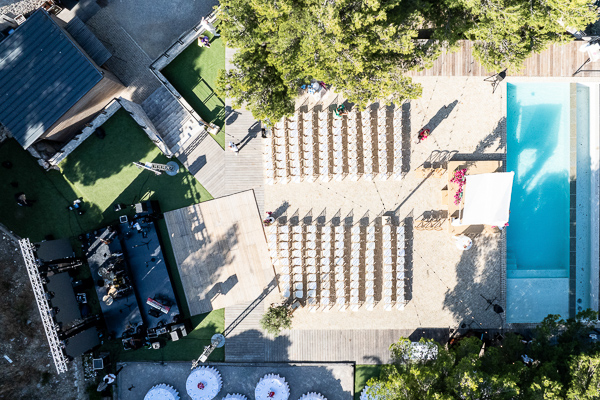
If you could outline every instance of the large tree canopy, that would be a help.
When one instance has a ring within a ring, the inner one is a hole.
[[[475,55],[489,69],[519,66],[530,54],[544,49],[551,43],[568,39],[564,34],[564,26],[583,28],[598,16],[585,0],[318,0],[221,0],[221,31],[229,46],[238,50],[233,62],[237,69],[221,75],[220,84],[223,95],[233,98],[238,105],[246,104],[257,118],[275,120],[293,112],[295,98],[301,85],[315,79],[331,85],[350,101],[362,107],[376,100],[398,103],[421,96],[421,87],[404,74],[409,70],[428,68],[444,47],[453,48],[460,39],[476,40]]]
[[[588,311],[579,314],[576,318],[563,321],[556,316],[549,316],[540,325],[530,343],[523,342],[521,337],[508,333],[498,345],[485,348],[477,337],[464,338],[454,347],[447,349],[435,342],[422,340],[422,344],[437,348],[437,357],[425,359],[410,356],[411,343],[408,339],[403,338],[391,346],[394,363],[383,368],[381,376],[368,382],[368,393],[376,400],[459,399],[537,399],[541,400],[564,399],[600,399],[600,345],[589,337],[598,314]],[[527,364],[523,362],[523,354],[535,360]]]

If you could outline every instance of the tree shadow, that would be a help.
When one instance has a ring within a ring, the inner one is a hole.
[[[468,328],[472,329],[501,328],[504,322],[504,315],[496,314],[485,299],[495,300],[506,310],[505,303],[501,290],[501,283],[503,279],[502,254],[501,248],[503,240],[500,234],[482,234],[472,235],[473,247],[469,250],[462,253],[460,259],[455,268],[456,283],[453,288],[448,287],[445,296],[444,307],[452,312],[456,321],[460,321],[455,329],[463,329]]]
[[[478,154],[485,153],[487,149],[491,149],[494,145],[497,147],[491,151],[497,152],[506,149],[506,131],[507,127],[506,122],[506,117],[502,117],[497,123],[493,131],[478,143],[473,153]]]

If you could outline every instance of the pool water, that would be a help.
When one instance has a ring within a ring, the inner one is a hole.
[[[511,202],[510,226],[507,230],[507,272],[509,278],[568,278],[569,268],[569,254],[570,190],[569,177],[570,155],[570,87],[568,83],[508,83],[507,88],[507,171],[515,171],[515,178]]]

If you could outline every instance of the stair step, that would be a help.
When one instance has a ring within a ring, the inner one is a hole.
[[[507,278],[556,278],[568,278],[569,274],[567,269],[555,269],[535,270],[513,269],[511,270],[507,270]]]

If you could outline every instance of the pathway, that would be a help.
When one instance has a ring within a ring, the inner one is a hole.
[[[231,99],[226,99],[226,109],[231,111],[226,119],[225,134],[225,142],[227,147],[230,141],[237,144],[239,150],[237,154],[227,149],[225,153],[225,194],[231,194],[250,189],[254,189],[260,213],[264,214],[264,186],[263,149],[264,145],[261,136],[260,123],[254,119],[250,111],[244,108],[233,110]],[[231,59],[235,53],[234,49],[226,48],[226,70],[232,69]]]
[[[265,334],[260,327],[260,319],[263,313],[263,308],[260,304],[249,316],[240,323],[226,339],[225,358],[226,362],[266,362],[317,361],[330,362],[351,361],[361,364],[378,364],[391,362],[389,346],[401,337],[409,337],[417,342],[421,336],[435,339],[443,344],[448,338],[448,329],[400,329],[328,330],[294,330],[286,331],[276,338]],[[249,304],[245,304],[225,309],[225,326],[229,325]]]
[[[115,20],[109,9],[103,8],[87,21],[86,25],[110,52],[112,56],[103,66],[115,74],[126,87],[123,97],[140,104],[161,85],[158,79],[150,72],[149,67],[152,61],[149,57],[130,36]]]

